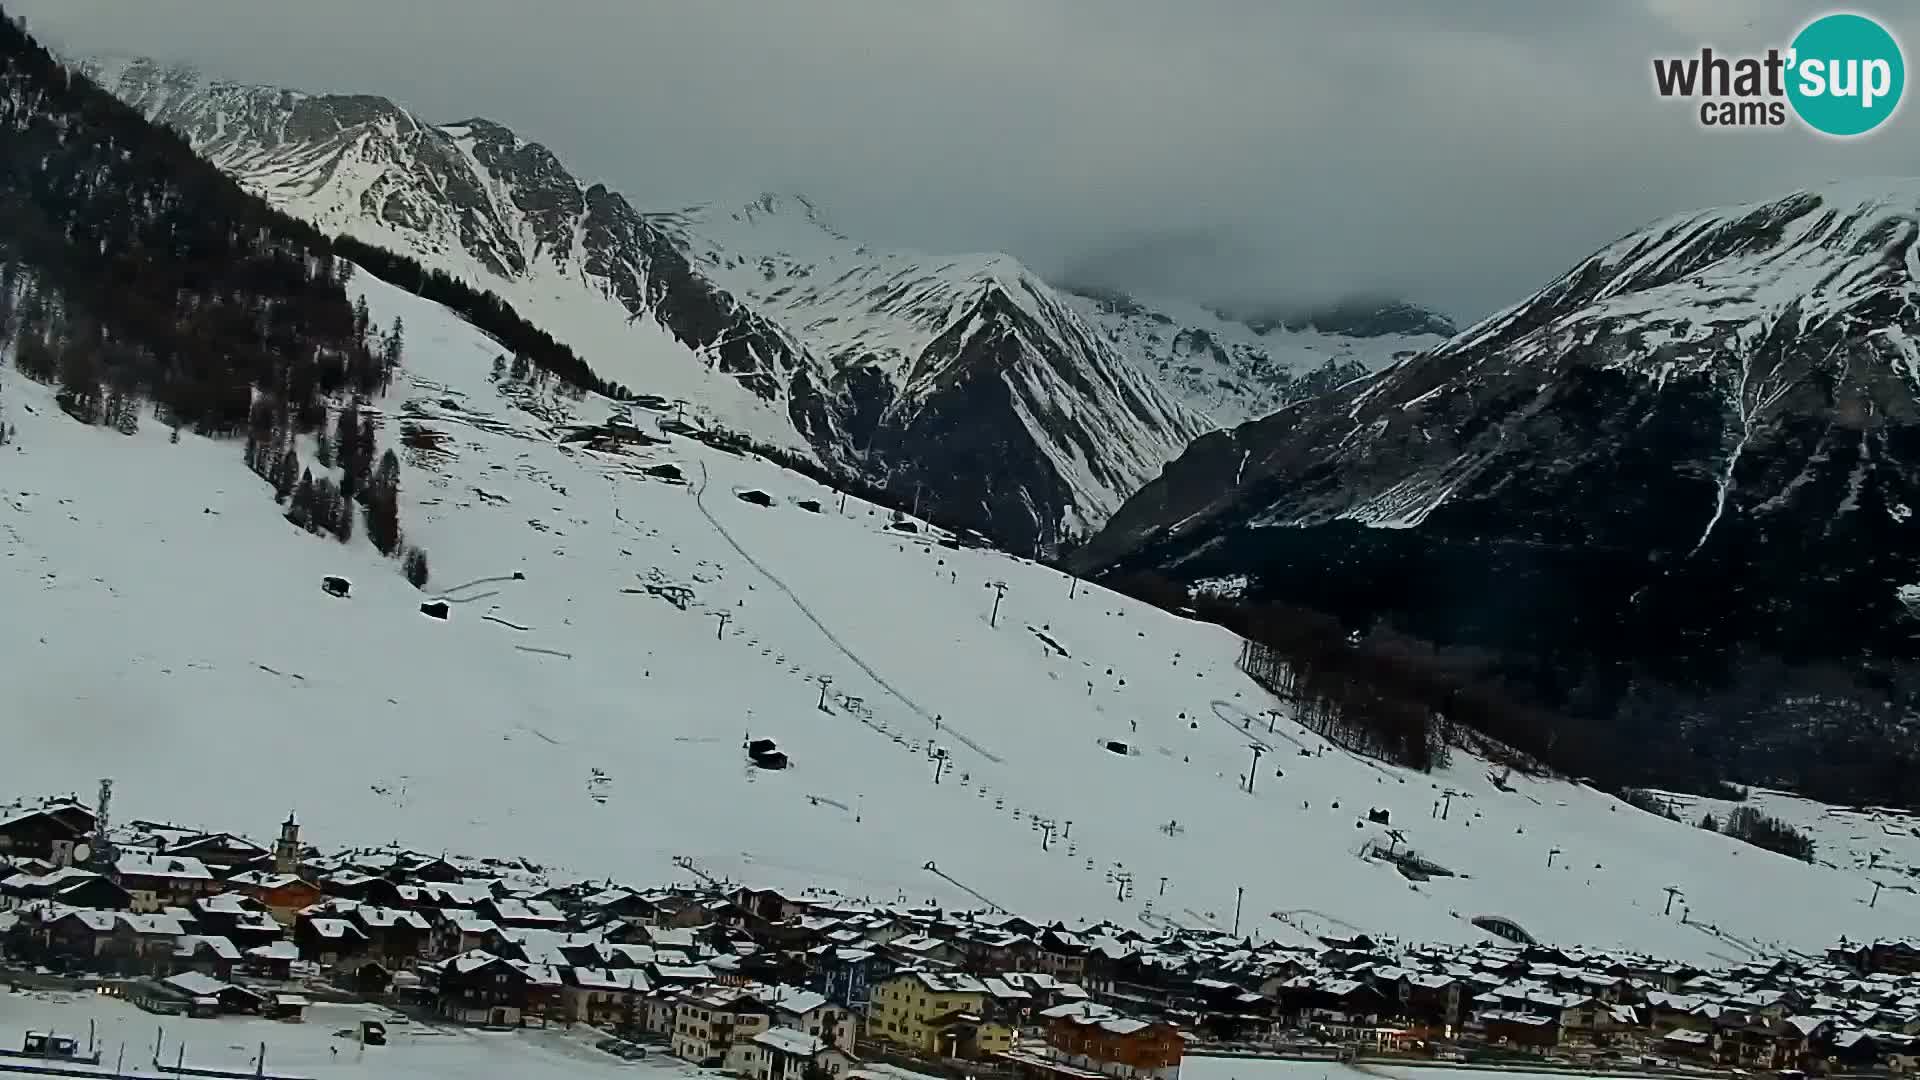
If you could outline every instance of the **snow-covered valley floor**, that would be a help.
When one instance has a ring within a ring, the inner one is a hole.
[[[1910,928],[1920,899],[1891,891],[1869,909],[1870,882],[1843,828],[1815,835],[1836,867],[1809,866],[1632,809],[1595,790],[1519,778],[1503,792],[1467,754],[1431,777],[1351,758],[1283,718],[1269,735],[1263,713],[1277,704],[1235,668],[1236,639],[1023,561],[889,530],[887,514],[768,465],[655,432],[662,444],[603,453],[557,442],[562,409],[597,424],[616,408],[506,392],[489,378],[496,346],[453,316],[358,274],[380,326],[405,316],[407,366],[383,402],[382,446],[442,437],[439,451],[406,453],[402,517],[410,540],[431,552],[433,583],[418,593],[359,536],[347,546],[293,529],[235,446],[147,426],[134,437],[75,424],[7,364],[0,399],[20,435],[0,459],[0,797],[91,791],[98,776],[116,778],[115,814],[266,834],[294,808],[310,841],[520,856],[561,872],[647,884],[705,874],[768,885],[982,906],[955,883],[1030,917],[1231,926],[1240,887],[1243,932],[1284,939],[1354,929],[1420,940],[1483,941],[1472,916],[1503,914],[1545,941],[1628,947],[1714,964]],[[1416,884],[1358,853],[1387,832],[1367,817],[1377,807],[1423,856],[1460,874]],[[746,767],[743,737],[775,739],[794,767],[771,773]],[[1254,741],[1266,748],[1251,795],[1241,788]],[[671,484],[642,470],[670,462],[692,482]],[[350,599],[322,592],[323,575],[351,578]],[[447,598],[450,620],[423,617],[420,602]],[[952,755],[937,785],[933,746]],[[685,610],[655,593],[687,589]],[[1685,901],[1663,914],[1669,884]]]
[[[168,1071],[175,1065],[250,1074],[257,1070],[261,1044],[266,1044],[265,1074],[326,1080],[380,1080],[403,1077],[485,1078],[499,1076],[527,1080],[622,1076],[629,1080],[665,1080],[715,1075],[659,1053],[629,1064],[593,1048],[598,1034],[589,1028],[499,1031],[421,1023],[391,1024],[386,1010],[369,1006],[325,1004],[309,1005],[304,1022],[292,1023],[235,1015],[210,1020],[155,1016],[117,998],[56,992],[0,993],[0,1046],[18,1051],[25,1031],[50,1031],[77,1037],[84,1053],[90,1032],[101,1055],[101,1076],[112,1076],[115,1065],[123,1062],[125,1072],[153,1074],[155,1058]],[[364,1047],[347,1035],[363,1020],[387,1021],[388,1044]]]
[[[119,999],[83,993],[0,993],[0,1047],[17,1048],[27,1030],[76,1035],[84,1052],[90,1031],[102,1055],[101,1076],[110,1076],[117,1061],[129,1072],[152,1072],[156,1039],[160,1044],[159,1064],[254,1073],[262,1044],[266,1047],[265,1073],[323,1080],[383,1080],[402,1077],[539,1080],[622,1076],[626,1080],[691,1080],[722,1075],[655,1052],[642,1061],[624,1062],[593,1048],[599,1033],[585,1027],[491,1031],[426,1023],[388,1024],[388,1045],[364,1047],[344,1035],[364,1019],[386,1020],[387,1011],[369,1006],[316,1004],[308,1007],[304,1023],[287,1023],[239,1015],[193,1020],[158,1017]],[[1368,1065],[1360,1068],[1333,1062],[1187,1056],[1180,1071],[1184,1080],[1347,1080],[1385,1076],[1401,1080],[1524,1080],[1559,1074]]]

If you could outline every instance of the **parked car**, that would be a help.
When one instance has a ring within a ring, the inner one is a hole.
[[[624,1039],[616,1038],[607,1038],[595,1043],[596,1048],[629,1061],[644,1059],[648,1053],[646,1048]]]

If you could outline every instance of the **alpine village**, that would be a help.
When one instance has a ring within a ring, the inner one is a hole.
[[[553,881],[527,861],[361,849],[325,854],[305,842],[291,813],[270,848],[236,835],[139,821],[108,827],[109,781],[93,806],[73,797],[16,802],[0,810],[0,975],[11,991],[74,990],[117,996],[153,1013],[196,1019],[246,1013],[298,1023],[314,1001],[377,1003],[391,1021],[504,1029],[587,1027],[599,1050],[631,1059],[659,1053],[749,1080],[912,1080],[929,1077],[1017,1080],[1176,1080],[1185,1056],[1485,1063],[1654,1073],[1908,1074],[1920,1060],[1920,941],[1839,942],[1823,957],[1790,954],[1713,971],[1640,954],[1546,947],[1509,926],[1496,943],[1442,947],[1330,934],[1311,947],[1262,941],[1262,934],[1173,925],[1154,937],[1115,925],[1038,921],[989,906],[967,912],[818,891],[795,893],[717,880],[686,859],[687,880],[664,887]]]

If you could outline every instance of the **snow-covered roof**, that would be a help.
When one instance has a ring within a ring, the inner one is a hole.
[[[651,986],[644,973],[637,968],[619,969],[592,968],[576,966],[568,969],[573,983],[583,989],[593,990],[647,992]]]
[[[184,992],[197,997],[216,997],[223,992],[236,988],[231,984],[211,977],[203,973],[189,971],[167,977],[164,982]]]
[[[1013,1001],[1032,1000],[1032,994],[1024,990],[1016,988],[1006,980],[993,977],[987,977],[982,980],[988,993],[997,1000],[1006,1001]]]
[[[240,950],[225,936],[199,935],[184,935],[176,939],[175,948],[175,956],[192,957],[198,950],[203,945],[219,959],[236,961],[242,958]]]
[[[364,933],[355,925],[344,920],[329,918],[313,918],[308,920],[308,924],[314,933],[324,938],[330,939],[365,938]]]
[[[803,1016],[829,1003],[829,999],[818,992],[782,986],[773,988],[763,1000],[778,1011],[797,1016]]]
[[[824,1050],[827,1044],[818,1037],[788,1027],[773,1027],[753,1037],[752,1042],[775,1052],[788,1055],[810,1058]]]
[[[657,978],[665,980],[699,982],[710,981],[714,976],[712,969],[703,963],[687,965],[655,964],[653,969]]]
[[[268,871],[246,871],[234,875],[228,879],[230,884],[254,888],[272,890],[304,883],[301,877],[291,874],[279,874]]]
[[[396,927],[406,927],[421,931],[429,930],[430,926],[425,917],[418,912],[393,908],[386,908],[363,904],[354,910],[354,916],[370,929],[380,929]]]
[[[186,932],[182,920],[175,916],[162,914],[135,914],[123,912],[115,912],[114,917],[133,932],[137,934],[157,936],[178,936]]]
[[[896,973],[896,976],[907,976],[917,979],[932,993],[985,994],[988,990],[981,980],[971,975],[951,972],[935,972],[917,969],[908,969]]]
[[[120,853],[115,860],[115,871],[123,877],[135,877],[182,880],[211,881],[215,877],[197,857],[142,853]]]
[[[495,963],[506,963],[504,959],[494,954],[480,950],[472,950],[449,958],[441,964],[443,968],[463,975]]]
[[[1128,1016],[1108,1006],[1088,1001],[1078,1001],[1061,1004],[1042,1011],[1039,1015],[1048,1019],[1063,1020],[1080,1026],[1095,1027],[1112,1034],[1125,1035],[1132,1034],[1152,1026],[1149,1022]]]

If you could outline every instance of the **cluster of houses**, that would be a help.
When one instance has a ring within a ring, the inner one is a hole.
[[[1358,936],[1285,943],[1248,940],[1213,930],[1142,931],[1113,924],[1040,923],[1005,912],[959,912],[718,883],[647,889],[600,883],[553,884],[523,864],[380,849],[324,854],[303,844],[290,816],[271,849],[237,836],[137,822],[96,839],[93,811],[74,801],[0,811],[0,955],[15,965],[122,978],[143,1007],[201,1015],[248,1011],[293,1018],[320,988],[459,1023],[499,1027],[587,1024],[753,1080],[902,1077],[906,1063],[966,1061],[968,1072],[1040,1080],[1174,1080],[1187,1052],[1543,1057],[1589,1064],[1662,1062],[1801,1072],[1908,1071],[1920,1055],[1920,947],[1910,942],[1842,943],[1824,957],[1768,958],[1713,972],[1646,956],[1493,940],[1473,946],[1410,946]]]

